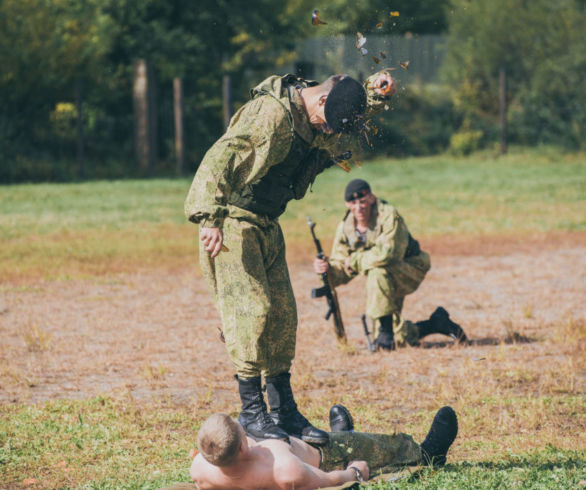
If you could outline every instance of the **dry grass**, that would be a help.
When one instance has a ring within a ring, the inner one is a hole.
[[[28,327],[23,334],[23,338],[27,349],[30,352],[43,352],[49,350],[51,343],[53,337],[52,334],[41,329],[35,324]]]
[[[586,310],[584,305],[586,233],[583,229],[583,194],[575,173],[583,169],[582,158],[565,166],[546,162],[490,161],[470,170],[467,162],[455,162],[453,169],[435,160],[396,165],[390,173],[379,163],[350,178],[380,175],[424,249],[430,252],[433,266],[421,288],[405,301],[405,317],[415,321],[427,318],[437,305],[443,305],[473,341],[467,346],[455,346],[443,336],[426,338],[422,347],[372,354],[368,353],[359,320],[364,308],[362,279],[338,290],[349,341],[344,347],[336,344],[331,325],[323,319],[325,302],[310,299],[309,290],[319,284],[310,264],[314,254],[304,218],[309,211],[320,225],[320,235],[327,251],[340,209],[327,204],[344,183],[337,175],[321,181],[324,187],[293,207],[284,220],[292,279],[299,310],[298,340],[292,382],[301,410],[318,425],[326,428],[329,406],[342,402],[352,410],[358,430],[411,432],[417,441],[423,439],[435,411],[445,403],[456,407],[461,432],[449,455],[463,474],[474,461],[484,470],[462,485],[477,488],[477,477],[506,473],[486,486],[522,486],[507,469],[516,465],[525,472],[548,471],[559,462],[583,480],[586,433]],[[200,423],[211,411],[238,412],[239,404],[232,366],[218,335],[219,318],[196,266],[196,229],[174,215],[187,187],[180,182],[156,183],[92,183],[82,186],[87,206],[76,208],[76,186],[42,187],[51,195],[44,203],[45,212],[37,224],[29,187],[1,189],[6,194],[22,193],[3,215],[0,240],[0,461],[0,486],[63,487],[134,488],[187,478],[188,455]],[[140,207],[138,199],[159,188],[161,192]],[[104,204],[102,196],[113,187],[118,197]],[[447,488],[454,484],[432,479],[431,486]],[[419,193],[414,196],[409,178],[418,183]],[[533,448],[545,456],[530,459]],[[495,213],[486,213],[500,199]],[[574,460],[583,462],[577,471]]]
[[[368,354],[359,319],[364,307],[360,280],[339,290],[349,342],[344,347],[336,344],[331,325],[323,319],[325,303],[309,298],[309,290],[318,284],[309,263],[296,256],[291,271],[299,309],[298,343],[292,381],[299,405],[309,418],[325,428],[330,405],[342,402],[353,411],[359,431],[405,431],[421,441],[437,408],[446,404],[454,406],[460,419],[460,435],[451,452],[451,462],[498,462],[512,455],[553,446],[563,451],[586,450],[586,317],[581,276],[575,274],[584,264],[581,234],[567,235],[558,247],[543,246],[548,240],[522,241],[522,247],[503,247],[502,252],[470,255],[470,250],[482,250],[478,243],[468,242],[462,253],[437,239],[433,243],[437,249],[451,252],[432,254],[433,268],[420,290],[406,300],[405,313],[408,319],[424,319],[441,303],[473,340],[469,346],[457,346],[440,336],[427,338],[421,348],[404,348],[391,353]],[[65,281],[43,282],[3,289],[0,320],[5,337],[0,349],[0,387],[4,407],[24,407],[50,400],[83,399],[105,393],[137,424],[133,436],[121,436],[122,440],[142,441],[141,431],[148,429],[151,439],[165,441],[171,429],[175,451],[185,455],[195,442],[195,435],[145,421],[157,417],[161,404],[194,429],[205,415],[218,410],[236,414],[239,406],[232,368],[218,334],[219,319],[206,288],[194,270],[155,270]],[[44,480],[48,486],[109,478],[106,459],[90,473],[85,457],[72,456],[66,480],[60,468],[44,471]],[[184,456],[159,455],[159,467],[185,469]],[[22,335],[35,324],[41,326],[28,343],[48,348],[29,348]],[[39,478],[17,465],[9,474]],[[82,409],[89,417],[96,409],[80,401]],[[125,448],[133,462],[139,455]],[[51,468],[64,457],[46,463]],[[43,343],[43,333],[52,340]],[[11,428],[7,418],[1,423]]]

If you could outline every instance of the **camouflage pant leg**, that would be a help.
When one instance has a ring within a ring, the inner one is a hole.
[[[295,352],[297,317],[296,306],[285,259],[285,245],[281,229],[277,222],[272,222],[266,227],[261,227],[247,221],[226,218],[223,229],[224,242],[229,251],[220,252],[213,260],[202,247],[200,254],[201,269],[220,314],[227,350],[239,376],[249,378],[262,374],[273,376],[288,371]]]
[[[392,468],[396,468],[408,465],[417,465],[421,460],[421,448],[410,435],[400,433],[393,435],[352,432],[332,432],[328,444],[320,448],[322,457],[320,468],[325,472],[336,470],[345,469],[349,462],[355,460],[365,460],[368,464],[372,475],[379,470],[388,471]]]
[[[419,329],[416,324],[406,319],[399,313],[392,313],[393,325],[394,339],[398,347],[403,347],[407,345],[417,345],[419,338]],[[375,318],[373,328],[373,338],[376,338],[380,332],[380,320]]]
[[[393,314],[393,324],[394,338],[397,346],[402,347],[406,345],[417,345],[419,338],[419,330],[416,324],[406,319],[400,314]]]
[[[398,262],[387,268],[376,268],[368,271],[366,287],[367,293],[367,313],[374,321],[384,316],[393,315],[393,321],[395,340],[398,345],[413,344],[418,340],[418,329],[416,325],[402,318],[401,313],[405,296],[414,292],[420,285],[430,267],[429,255],[422,251],[417,257],[413,257],[401,262]],[[374,332],[377,336],[378,325]]]

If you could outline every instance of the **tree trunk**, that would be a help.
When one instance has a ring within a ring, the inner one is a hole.
[[[506,72],[504,68],[501,68],[499,75],[499,83],[500,115],[501,135],[500,150],[501,154],[507,154],[507,111],[506,88]]]
[[[149,173],[153,166],[157,152],[156,136],[157,132],[156,119],[156,110],[153,74],[148,62],[144,59],[138,59],[134,64],[134,78],[133,91],[134,113],[135,139],[135,149],[136,159],[140,170],[145,173]]]
[[[183,116],[183,86],[181,78],[174,78],[173,83],[174,105],[175,144],[175,146],[177,161],[177,172],[179,176],[183,175],[184,169],[184,139]]]
[[[231,118],[233,114],[232,105],[232,100],[231,79],[230,75],[224,75],[223,80],[223,107],[224,123],[224,127],[227,128],[229,124]]]

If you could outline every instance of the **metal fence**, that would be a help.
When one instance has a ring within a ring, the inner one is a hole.
[[[366,42],[363,46],[368,52],[364,55],[356,48],[356,36],[336,36],[306,39],[297,45],[296,50],[298,55],[295,62],[284,68],[284,71],[294,72],[302,76],[320,81],[335,73],[346,73],[361,80],[382,68],[395,68],[394,76],[404,85],[416,83],[433,83],[439,80],[439,69],[443,60],[445,51],[445,40],[442,36],[432,35],[410,35],[404,36],[382,35],[366,35]],[[408,62],[408,69],[401,68],[400,63]]]

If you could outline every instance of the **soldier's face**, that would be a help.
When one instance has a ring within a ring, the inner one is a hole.
[[[370,193],[358,199],[351,200],[346,202],[346,205],[353,215],[355,219],[358,223],[367,223],[370,219],[372,207],[376,199],[374,195]]]
[[[317,106],[313,112],[310,116],[310,122],[314,128],[327,134],[332,134],[333,132],[332,128],[327,124],[325,116],[325,102],[327,98],[327,95],[322,95],[318,100]]]

